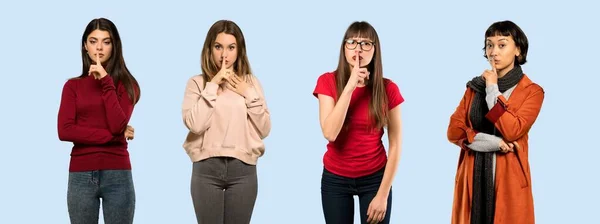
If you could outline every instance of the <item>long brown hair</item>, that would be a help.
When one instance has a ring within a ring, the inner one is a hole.
[[[93,62],[87,53],[85,46],[88,37],[93,31],[98,30],[106,31],[109,33],[113,47],[112,48],[111,56],[106,64],[105,69],[114,81],[115,87],[118,83],[122,83],[128,93],[131,100],[135,104],[140,100],[140,91],[138,82],[130,72],[127,67],[123,58],[121,38],[115,24],[111,21],[105,18],[98,18],[89,22],[82,36],[81,44],[82,64],[82,74],[77,78],[83,78],[87,76],[90,67]]]
[[[338,66],[335,72],[336,74],[336,79],[337,97],[339,98],[343,90],[349,79],[351,73],[351,69],[345,57],[345,41],[349,38],[358,37],[370,39],[375,44],[373,50],[375,51],[371,61],[367,66],[370,76],[366,86],[371,92],[372,97],[369,103],[369,118],[371,122],[371,128],[379,129],[385,127],[388,122],[387,116],[388,102],[383,75],[381,55],[381,49],[378,35],[374,27],[367,22],[363,21],[358,21],[353,23],[348,27],[341,44]]]
[[[206,36],[201,55],[201,64],[202,74],[205,82],[208,82],[218,73],[219,69],[217,64],[212,57],[213,45],[214,45],[218,34],[223,33],[232,35],[236,38],[237,52],[237,58],[232,70],[238,75],[244,78],[247,75],[251,75],[251,68],[247,57],[245,39],[240,27],[232,21],[226,20],[219,20],[211,26]]]

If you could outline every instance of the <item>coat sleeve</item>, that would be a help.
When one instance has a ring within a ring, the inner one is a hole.
[[[467,88],[464,94],[462,99],[459,104],[456,108],[454,113],[451,116],[447,132],[447,137],[450,142],[460,147],[465,150],[469,150],[466,144],[473,143],[475,136],[478,133],[473,129],[468,127],[467,122],[467,111],[469,107],[467,104],[468,99],[472,96],[472,92]]]
[[[495,125],[495,127],[499,130],[506,141],[511,142],[518,140],[529,131],[537,118],[541,109],[544,98],[544,91],[538,84],[534,84],[528,88],[530,88],[529,92],[525,100],[521,106],[517,108],[508,104],[508,102],[504,96],[498,96],[497,102],[491,110],[486,114],[486,118]]]

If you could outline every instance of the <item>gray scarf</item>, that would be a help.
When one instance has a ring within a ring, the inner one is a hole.
[[[473,194],[471,210],[471,224],[493,224],[495,205],[495,198],[493,164],[493,152],[475,152],[475,157],[473,175]],[[486,86],[485,82],[481,76],[477,76],[467,83],[467,87],[473,89],[476,93],[471,106],[470,116],[470,120],[473,126],[476,131],[502,137],[501,133],[495,128],[494,124],[487,120],[485,117],[489,110],[485,99],[486,95]],[[520,81],[524,75],[520,66],[515,64],[515,67],[504,76],[498,79],[498,85],[499,89],[502,93],[516,85]]]

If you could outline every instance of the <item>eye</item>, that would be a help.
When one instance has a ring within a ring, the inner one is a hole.
[[[346,40],[346,43],[349,44],[355,44],[356,42],[357,41],[353,40],[349,39],[351,40]]]
[[[370,42],[361,42],[361,45],[368,47],[369,47],[373,44]]]
[[[486,47],[488,48],[492,48],[492,45],[491,44],[487,44]]]
[[[91,44],[95,44],[97,42],[94,40],[90,40],[89,43]]]
[[[234,50],[235,48],[235,46],[229,46],[229,50]]]
[[[216,50],[220,50],[221,48],[221,46],[219,45],[215,45],[215,47],[214,47]]]
[[[109,41],[104,42],[105,45],[110,45],[112,43]]]
[[[499,47],[502,48],[506,46],[505,44],[500,44]]]

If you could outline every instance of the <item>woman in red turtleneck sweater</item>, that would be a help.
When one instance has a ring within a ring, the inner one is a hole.
[[[68,80],[64,85],[58,117],[58,135],[60,140],[73,142],[69,172],[69,177],[67,198],[68,209],[71,223],[92,223],[98,221],[100,201],[101,197],[105,223],[132,223],[135,205],[135,195],[126,138],[133,139],[133,130],[127,125],[133,111],[134,105],[139,101],[140,93],[138,83],[128,70],[123,59],[120,36],[115,25],[108,19],[101,18],[92,20],[87,26],[82,37],[82,52],[83,70],[81,76]]]

